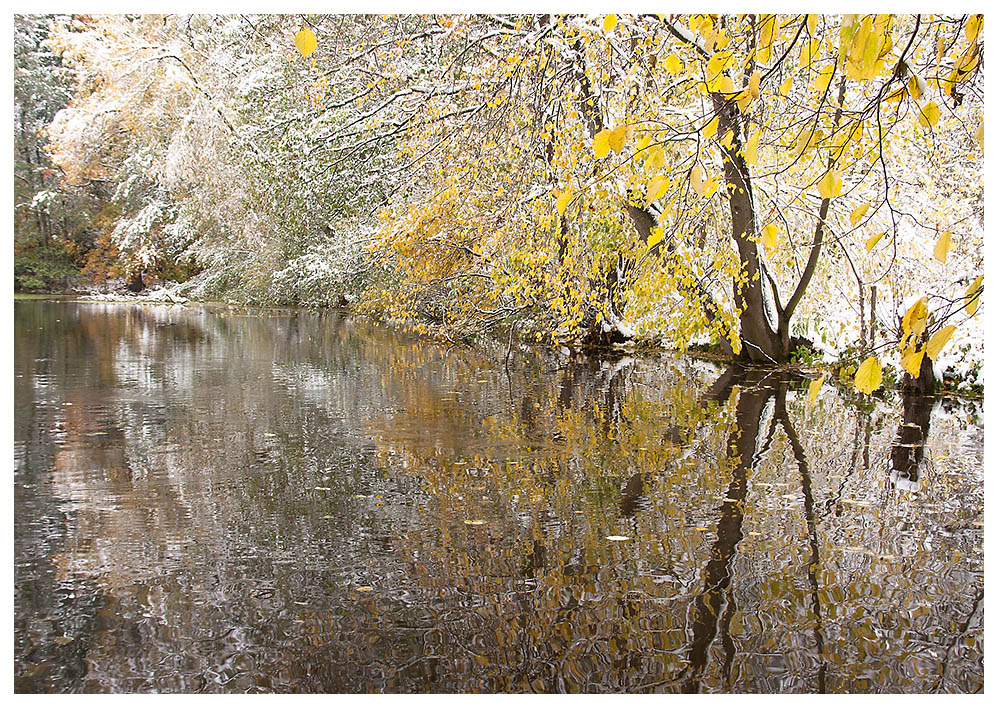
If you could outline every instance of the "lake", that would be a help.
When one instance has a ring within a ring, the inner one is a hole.
[[[505,367],[505,343],[474,349],[440,346],[342,313],[18,300],[14,306],[14,683],[17,692],[972,692],[983,691],[983,402],[844,396],[830,384],[810,403],[807,380],[761,371],[738,371],[672,354],[594,359],[516,350]]]

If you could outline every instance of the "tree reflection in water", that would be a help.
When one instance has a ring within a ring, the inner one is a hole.
[[[21,303],[15,308],[15,684],[18,691],[973,691],[982,687],[983,628],[981,428],[956,415],[916,413],[890,402],[865,412],[826,391],[813,406],[806,402],[806,383],[757,371],[724,370],[688,359],[560,360],[522,352],[506,374],[503,345],[494,351],[445,350],[360,321],[313,314]],[[918,490],[888,483],[896,470],[910,480],[918,467]],[[915,448],[905,436],[916,421],[922,435]]]

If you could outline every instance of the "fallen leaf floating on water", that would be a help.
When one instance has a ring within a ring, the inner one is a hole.
[[[607,540],[614,541],[625,541],[630,540],[630,537],[626,536],[611,535],[606,537]]]

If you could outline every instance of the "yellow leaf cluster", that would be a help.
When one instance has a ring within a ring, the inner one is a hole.
[[[866,15],[861,18],[857,15],[844,15],[842,22],[839,55],[845,62],[846,75],[854,80],[867,81],[874,79],[884,68],[886,59],[893,45],[889,27],[892,19],[890,15]]]

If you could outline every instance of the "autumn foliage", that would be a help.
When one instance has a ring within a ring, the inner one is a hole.
[[[135,185],[115,237],[138,263],[184,255],[201,264],[201,283],[251,283],[239,292],[270,292],[304,272],[322,287],[351,291],[363,312],[454,340],[510,328],[550,345],[604,346],[636,338],[661,339],[678,348],[711,343],[729,356],[767,365],[786,363],[805,339],[831,352],[854,351],[856,387],[869,394],[880,386],[885,362],[916,378],[964,329],[972,339],[983,285],[983,16],[901,15],[309,16],[167,19],[83,18],[54,31],[53,41],[80,70],[78,97],[50,128],[53,155],[70,181],[109,180]],[[240,254],[222,275],[222,252]]]

